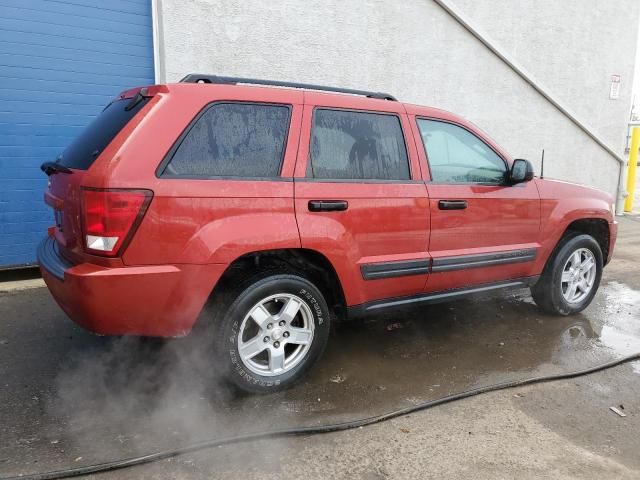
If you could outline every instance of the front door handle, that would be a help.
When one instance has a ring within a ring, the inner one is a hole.
[[[467,201],[463,200],[440,200],[438,203],[438,208],[441,210],[461,210],[467,208]]]
[[[314,212],[339,211],[347,210],[348,206],[348,202],[343,200],[310,200],[308,203],[308,207],[309,211]]]

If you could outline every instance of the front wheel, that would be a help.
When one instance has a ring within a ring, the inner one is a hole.
[[[242,390],[253,393],[265,393],[285,389],[304,376],[322,354],[327,343],[330,326],[330,315],[325,301],[319,290],[310,281],[295,275],[272,275],[249,282],[248,286],[242,287],[236,292],[235,299],[225,312],[221,312],[213,330],[216,353],[226,378]]]
[[[603,268],[603,255],[600,247],[596,240],[589,235],[583,234],[565,239],[563,243],[548,262],[539,280],[532,289],[532,295],[536,303],[545,311],[552,314],[567,315],[577,313],[585,309],[593,300],[599,285]]]

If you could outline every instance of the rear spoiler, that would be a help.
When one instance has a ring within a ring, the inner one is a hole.
[[[167,93],[170,91],[166,85],[151,85],[149,86],[142,86],[136,87],[122,91],[116,98],[120,100],[125,99],[136,97],[140,93],[144,97],[152,97],[159,93]]]

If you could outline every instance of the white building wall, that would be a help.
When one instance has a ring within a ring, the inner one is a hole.
[[[615,159],[569,120],[432,0],[383,1],[379,0],[289,0],[278,1],[202,0],[156,0],[161,44],[160,80],[174,81],[191,72],[287,80],[386,91],[407,102],[433,106],[453,111],[473,121],[515,156],[531,159],[538,166],[541,149],[545,148],[545,175],[592,185],[615,194],[620,167]],[[509,0],[448,0],[459,12],[541,83],[560,102],[566,105],[611,148],[623,156],[627,120],[630,108],[632,80],[640,5],[636,0],[562,0],[513,1]],[[612,73],[622,76],[620,99],[609,100],[609,84]]]

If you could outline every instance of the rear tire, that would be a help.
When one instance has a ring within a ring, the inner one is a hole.
[[[265,274],[249,280],[227,295],[227,302],[220,303],[212,330],[214,346],[218,364],[225,378],[242,391],[253,393],[270,393],[288,388],[304,376],[321,356],[327,344],[330,328],[330,314],[324,298],[320,292],[311,282],[300,276],[288,274]]]
[[[552,256],[548,261],[542,274],[536,285],[531,288],[532,295],[537,305],[547,313],[564,316],[581,312],[591,303],[598,289],[603,269],[603,254],[597,241],[589,235],[582,234],[566,237],[556,249]]]

